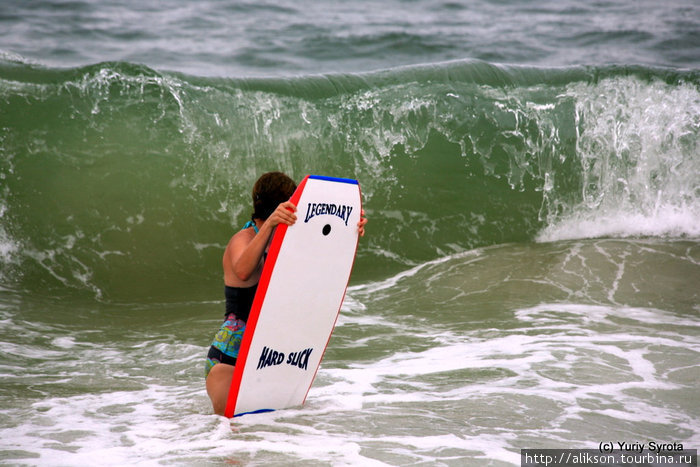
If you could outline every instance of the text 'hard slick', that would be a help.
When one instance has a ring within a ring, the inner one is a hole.
[[[307,371],[309,358],[314,348],[308,348],[301,351],[289,353],[285,362],[285,353],[274,350],[264,346],[259,358],[257,369],[260,369],[285,363],[288,365],[294,366]]]

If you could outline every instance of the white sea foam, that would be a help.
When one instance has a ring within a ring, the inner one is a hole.
[[[672,205],[660,207],[658,211],[649,214],[637,212],[631,212],[626,208],[622,206],[617,209],[609,209],[603,212],[578,212],[559,220],[543,229],[537,236],[537,241],[542,242],[587,238],[614,237],[618,238],[639,237],[700,238],[700,206],[690,206],[678,207]]]
[[[0,279],[5,279],[6,271],[13,265],[18,264],[18,251],[20,250],[20,246],[16,240],[11,237],[2,224],[7,221],[3,220],[6,208],[0,201]]]
[[[697,156],[698,138],[698,116],[700,112],[700,94],[693,84],[670,85],[660,81],[640,83],[639,79],[631,77],[606,78],[594,84],[576,83],[568,87],[567,94],[577,102],[575,116],[577,125],[576,158],[581,171],[580,202],[572,206],[568,192],[559,200],[557,190],[545,189],[545,205],[549,210],[546,227],[538,235],[539,242],[582,238],[648,236],[700,238],[700,199],[698,189],[700,185],[700,160]]]

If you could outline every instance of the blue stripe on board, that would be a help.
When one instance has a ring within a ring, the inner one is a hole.
[[[259,409],[257,410],[248,412],[238,413],[240,414],[235,414],[234,417],[238,417],[250,414],[256,414],[261,413],[272,412],[276,410],[274,409]]]
[[[309,177],[310,179],[314,179],[344,183],[354,184],[358,185],[358,181],[353,179],[341,178],[332,177],[315,175],[310,175]]]

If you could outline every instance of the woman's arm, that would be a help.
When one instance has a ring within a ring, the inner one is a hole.
[[[260,265],[261,260],[275,227],[280,224],[293,225],[297,219],[295,214],[296,206],[288,200],[287,202],[281,203],[259,229],[259,233],[252,237],[248,236],[233,239],[232,246],[232,260],[233,272],[240,280],[245,281],[250,278]]]

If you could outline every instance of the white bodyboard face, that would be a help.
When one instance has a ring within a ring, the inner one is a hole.
[[[271,272],[264,270],[257,293],[263,295],[255,300],[244,338],[229,398],[229,406],[235,398],[235,415],[269,409],[279,409],[303,404],[312,383],[333,329],[344,297],[354,261],[358,238],[357,224],[361,213],[360,189],[356,181],[310,176],[301,184],[292,200],[301,192],[297,202],[297,221],[294,225],[276,233],[271,243],[268,261],[274,259],[274,264],[265,264],[265,268],[272,267]],[[277,245],[279,249],[276,258],[271,258]],[[236,388],[237,375],[241,384]]]

